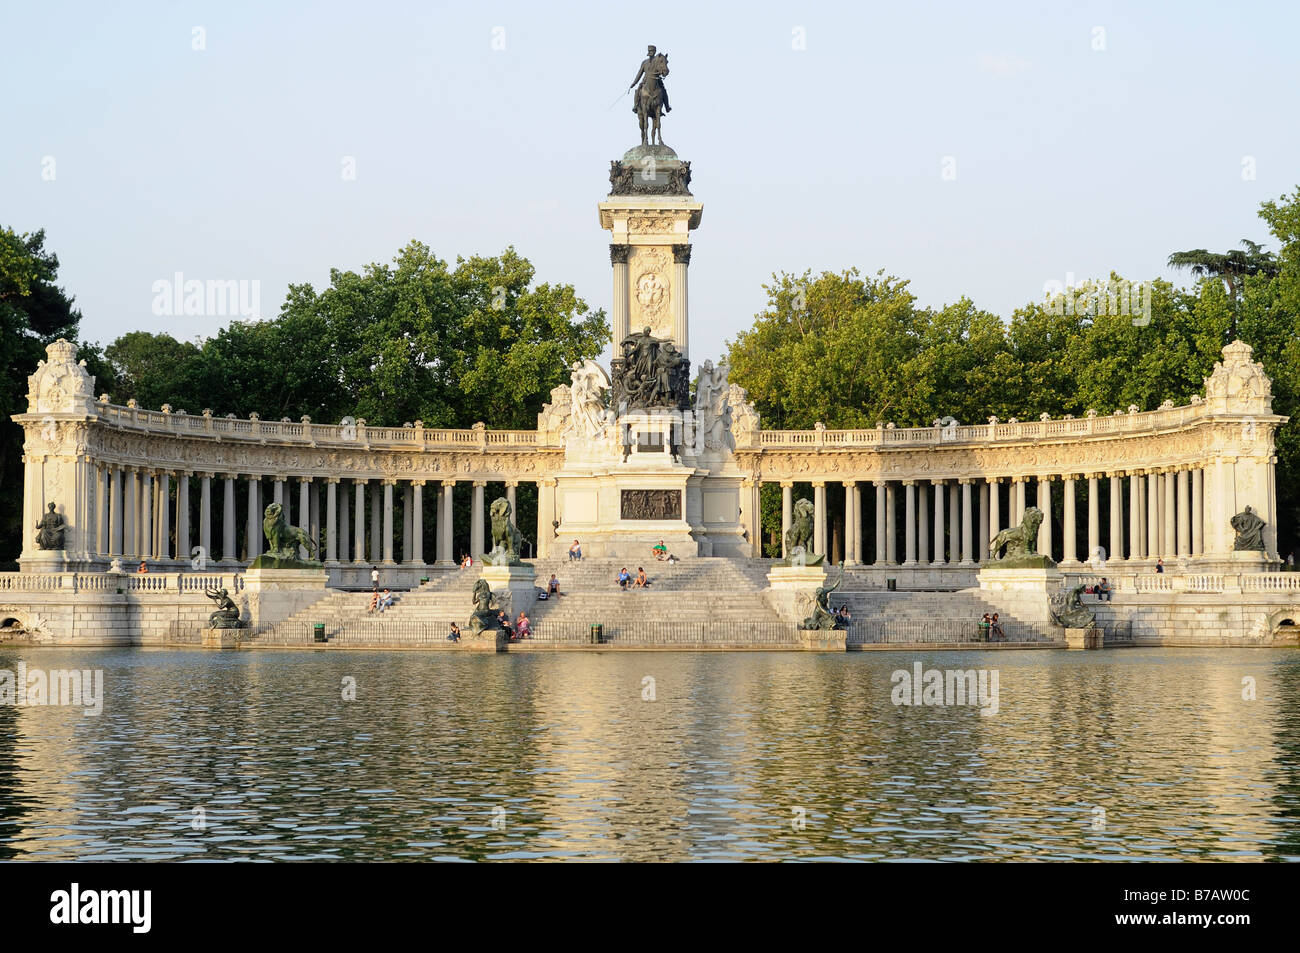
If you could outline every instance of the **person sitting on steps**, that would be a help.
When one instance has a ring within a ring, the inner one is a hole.
[[[632,578],[627,569],[624,566],[620,571],[617,577],[617,582],[622,590],[626,591],[631,583]]]
[[[557,597],[561,595],[559,583],[557,576],[553,573],[548,583],[547,590],[548,596],[552,595]]]
[[[569,560],[582,560],[582,551],[578,540],[576,538],[568,549]]]
[[[459,642],[461,638],[461,632],[457,623],[453,621],[450,625],[450,631],[447,637],[446,637],[448,641]]]
[[[999,622],[999,613],[994,613],[991,620],[991,633],[993,637],[992,641],[1006,641],[1005,633]]]
[[[634,585],[637,588],[647,588],[650,583],[643,567],[639,567],[638,570]]]
[[[652,549],[653,554],[657,560],[662,561],[668,558],[669,555],[668,550],[662,538]]]

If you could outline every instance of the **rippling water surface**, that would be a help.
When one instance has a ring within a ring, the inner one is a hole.
[[[101,668],[106,697],[99,717],[75,709],[0,707],[0,858],[230,860],[591,858],[621,860],[760,859],[1070,859],[1296,860],[1300,852],[1300,653],[1268,650],[809,654],[576,653],[493,656],[441,653],[96,651],[0,648],[0,668]],[[978,707],[906,707],[891,703],[891,674],[919,661],[927,668],[997,669],[999,711],[984,717]],[[346,678],[355,679],[356,701],[342,699]],[[1243,700],[1243,679],[1253,679],[1255,700]]]

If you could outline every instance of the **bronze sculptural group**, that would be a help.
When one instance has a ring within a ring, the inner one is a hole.
[[[647,56],[641,64],[629,90],[636,88],[633,109],[639,120],[642,146],[663,145],[660,123],[663,114],[671,111],[663,79],[669,72],[666,54],[657,51],[656,46],[650,45],[647,50]]]
[[[829,594],[837,589],[842,583],[844,579],[844,563],[841,561],[839,577],[834,585],[828,587],[822,586],[816,589],[813,598],[813,613],[800,624],[800,628],[804,630],[818,630],[825,631],[845,628],[844,624],[836,618],[829,605]]]
[[[660,409],[684,411],[690,408],[689,360],[679,353],[672,342],[655,338],[647,326],[643,331],[628,335],[620,344],[621,356],[612,362],[612,401],[617,414],[631,411]]]

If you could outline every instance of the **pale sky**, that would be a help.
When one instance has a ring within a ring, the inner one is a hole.
[[[1300,184],[1300,125],[1296,121],[1300,5],[1293,3],[625,3],[17,3],[7,0],[0,16],[0,66],[7,102],[0,151],[0,223],[24,232],[43,227],[62,264],[61,279],[84,312],[83,337],[105,343],[133,328],[208,336],[229,318],[155,316],[153,284],[181,272],[186,279],[259,281],[262,314],[276,314],[290,281],[326,286],[330,267],[358,270],[418,238],[442,257],[495,253],[512,244],[535,264],[540,281],[571,283],[591,305],[609,310],[612,274],[595,206],[608,192],[608,163],[640,140],[626,90],[649,42],[669,54],[672,113],[664,119],[664,140],[693,165],[692,190],[705,207],[691,266],[691,359],[717,358],[766,302],[760,285],[776,270],[881,269],[909,279],[922,304],[939,306],[964,296],[1003,316],[1067,277],[1173,277],[1163,264],[1170,251],[1266,238],[1256,208]],[[346,156],[355,162],[355,181],[342,176]]]

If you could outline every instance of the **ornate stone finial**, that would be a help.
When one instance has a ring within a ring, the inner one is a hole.
[[[300,419],[300,423],[306,425],[311,423],[311,418],[307,415],[303,415]]]
[[[476,431],[483,431],[487,428],[483,421],[477,421],[472,425],[471,430]]]
[[[996,425],[1000,422],[999,418],[995,415],[988,417],[987,423],[991,425]],[[936,423],[937,426],[937,420]]]
[[[1138,413],[1139,409],[1138,405],[1134,404],[1129,404],[1127,410],[1127,414],[1132,415]]]
[[[1172,399],[1167,399],[1160,404],[1158,409],[1162,410],[1166,410],[1174,408],[1174,403]]]
[[[50,364],[75,364],[76,346],[64,338],[60,338],[46,347],[47,359]]]
[[[129,398],[126,406],[130,409],[138,409],[138,404],[136,398]]]
[[[1008,418],[1007,424],[1017,424],[1020,422],[1018,418],[1013,416],[1013,417]]]
[[[260,420],[260,416],[256,411],[250,412],[249,416],[249,420],[254,421]]]
[[[1265,373],[1261,364],[1251,359],[1252,348],[1244,342],[1237,340],[1222,348],[1223,360],[1215,365],[1210,377],[1205,379],[1206,400],[1217,403],[1216,410],[1232,409],[1271,412],[1271,382]]]
[[[1051,416],[1048,412],[1044,412],[1040,414],[1039,420],[1043,422],[1047,422],[1051,420]]]
[[[172,406],[168,403],[164,403],[160,409],[163,414],[172,414]]]
[[[102,404],[108,404],[110,399],[110,395],[106,393],[102,393],[98,398],[98,402]]]
[[[1092,419],[1098,417],[1098,411],[1093,408],[1088,408],[1085,415],[1088,419]]]

